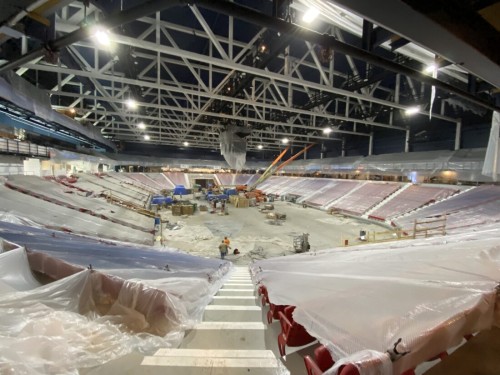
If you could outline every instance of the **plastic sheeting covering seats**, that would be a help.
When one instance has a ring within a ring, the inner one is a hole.
[[[494,239],[464,241],[460,238],[449,243],[422,241],[413,241],[414,247],[387,249],[380,245],[341,251],[324,251],[258,261],[251,266],[254,279],[267,287],[269,299],[274,304],[297,306],[292,318],[328,347],[336,364],[327,374],[336,374],[341,364],[354,363],[362,375],[373,374],[397,375],[425,361],[450,347],[459,343],[464,335],[490,328],[493,324],[500,325],[500,304],[496,290],[500,276],[500,258],[499,233]],[[403,356],[396,353],[408,353]]]
[[[156,249],[115,242],[110,242],[3,222],[0,226],[0,242],[4,250],[11,250],[14,243],[22,243],[28,248],[29,267],[25,259],[23,267],[29,275],[30,268],[57,280],[48,286],[33,289],[22,299],[0,297],[0,315],[6,300],[13,315],[0,322],[0,363],[8,363],[16,374],[21,372],[36,373],[42,365],[41,373],[66,374],[76,374],[76,368],[97,365],[135,350],[150,354],[159,347],[176,347],[183,336],[183,331],[192,327],[201,320],[204,309],[223,282],[226,274],[231,266],[229,262],[192,256],[169,249]],[[23,274],[18,266],[10,264],[8,268],[11,273],[3,272],[0,258],[0,286],[7,285],[6,291],[10,293],[12,284],[7,284],[2,280],[13,272],[16,278]],[[20,357],[5,348],[7,338],[14,342]],[[23,351],[17,347],[22,335],[24,340],[34,343]],[[48,349],[49,341],[54,341],[56,350],[61,350],[61,359]],[[36,343],[38,332],[44,336],[38,353]],[[23,356],[31,356],[25,367],[21,364],[24,360]],[[84,270],[91,263],[94,271]],[[90,335],[73,337],[79,333]],[[14,253],[8,252],[4,256],[9,256]],[[34,306],[32,310],[25,306]],[[67,347],[64,351],[58,347]]]
[[[92,367],[137,350],[148,355],[161,346],[166,347],[177,346],[182,339],[182,333],[177,330],[163,337],[144,333],[137,335],[130,331],[129,327],[142,324],[142,320],[131,310],[117,301],[112,304],[109,315],[101,316],[97,313],[108,300],[107,295],[103,288],[101,277],[99,273],[86,270],[45,286],[30,285],[32,281],[28,280],[29,267],[25,258],[24,249],[19,249],[0,255],[0,271],[3,279],[9,279],[12,290],[0,290],[0,374],[78,374],[78,368]],[[129,294],[123,290],[121,299],[126,299]],[[25,286],[33,287],[29,290],[17,291],[16,288],[29,289]],[[10,257],[9,261],[5,262],[5,257]],[[11,263],[17,258],[15,264]]]

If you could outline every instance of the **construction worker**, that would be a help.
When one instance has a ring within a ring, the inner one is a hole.
[[[223,241],[227,246],[229,249],[230,247],[230,241],[228,237],[226,236]]]
[[[219,249],[221,257],[221,259],[224,259],[225,255],[227,255],[228,251],[228,247],[225,243],[223,239],[220,245],[219,244]]]

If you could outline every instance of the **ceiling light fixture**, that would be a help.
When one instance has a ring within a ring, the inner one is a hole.
[[[260,150],[263,149],[263,145],[260,144],[256,147]]]
[[[428,73],[428,74],[432,73],[437,70],[438,70],[438,66],[434,63],[429,65],[424,68],[424,73]]]
[[[283,144],[288,144],[289,143],[289,139],[287,138],[283,138],[282,141]]]
[[[413,106],[415,107],[410,107],[405,110],[405,114],[408,115],[413,115],[419,113],[420,109],[420,106]]]
[[[323,129],[323,133],[326,134],[330,134],[332,131],[333,130],[329,127],[327,127]]]
[[[94,36],[97,42],[101,45],[105,46],[109,46],[110,44],[109,32],[103,29],[97,29],[94,34]]]
[[[183,145],[187,147],[188,145],[189,147],[189,142],[185,141],[184,140]]]
[[[309,8],[304,14],[302,20],[306,23],[310,23],[316,19],[320,12],[315,8]]]
[[[146,134],[145,136],[144,134],[144,140],[150,140],[150,136]]]
[[[139,129],[144,129],[146,128],[146,124],[145,126],[144,122],[141,122],[137,125]]]
[[[128,99],[126,102],[127,107],[132,110],[137,109],[138,105],[136,101],[133,99]]]

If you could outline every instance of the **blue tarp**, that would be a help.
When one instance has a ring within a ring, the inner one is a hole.
[[[173,191],[173,194],[176,195],[187,195],[187,189],[182,185],[176,185]]]

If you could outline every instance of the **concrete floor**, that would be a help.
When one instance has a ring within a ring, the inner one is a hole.
[[[242,254],[238,256],[230,255],[226,258],[238,265],[244,265],[259,259],[293,254],[293,238],[304,233],[309,233],[310,251],[328,249],[340,246],[345,238],[349,238],[349,244],[356,244],[360,241],[352,241],[358,237],[360,230],[373,231],[383,231],[388,229],[380,225],[357,219],[329,215],[325,212],[310,208],[304,208],[300,205],[279,201],[273,203],[275,211],[286,215],[286,220],[279,225],[272,225],[264,213],[259,212],[258,207],[238,208],[228,204],[229,215],[224,216],[197,211],[194,216],[180,217],[175,217],[167,210],[160,211],[163,222],[168,221],[172,223],[179,222],[183,229],[178,230],[163,229],[163,235],[166,246],[182,249],[194,255],[213,257],[218,257],[218,245],[225,236],[230,237],[232,249],[238,248]],[[200,205],[209,203],[205,201],[196,201]]]

